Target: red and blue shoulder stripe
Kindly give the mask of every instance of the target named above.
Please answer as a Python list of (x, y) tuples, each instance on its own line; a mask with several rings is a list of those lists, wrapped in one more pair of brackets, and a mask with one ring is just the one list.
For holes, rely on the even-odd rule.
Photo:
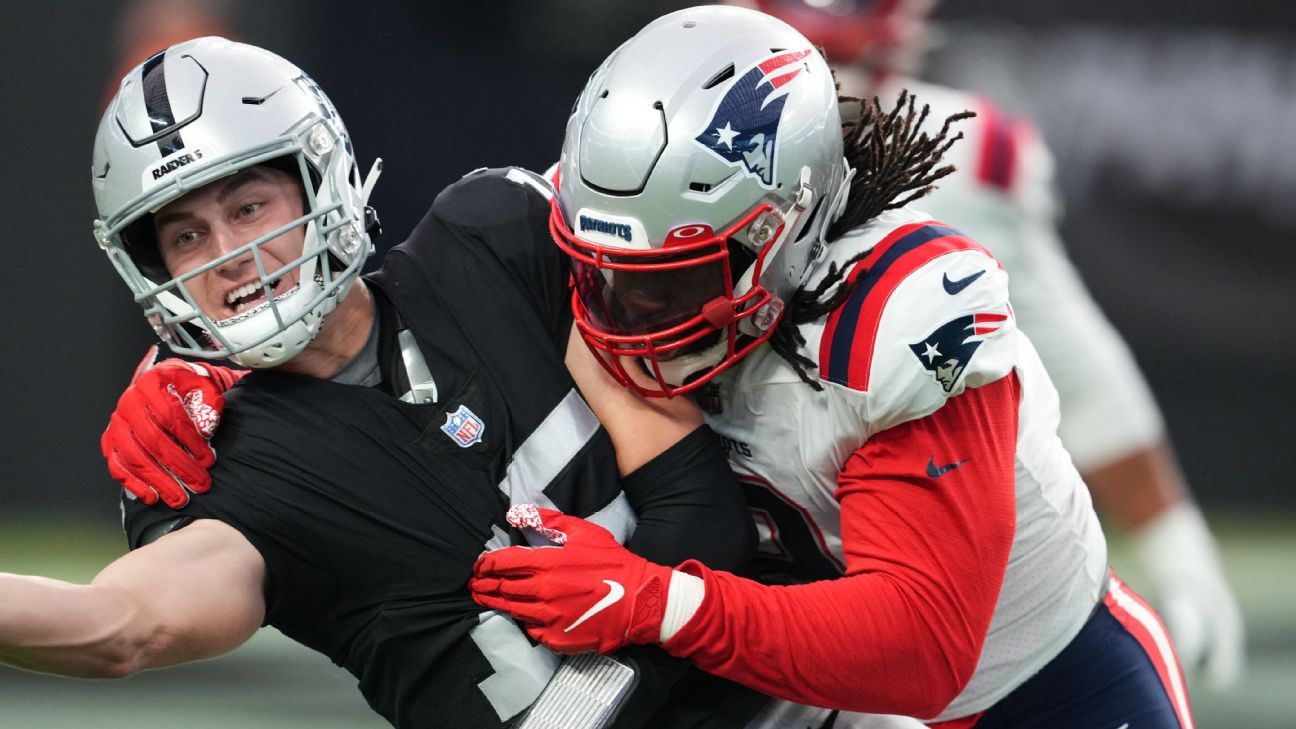
[(891, 295), (898, 285), (914, 271), (940, 256), (964, 250), (978, 250), (990, 255), (984, 248), (954, 229), (933, 221), (901, 226), (887, 236), (848, 273), (847, 280), (853, 291), (846, 301), (828, 316), (820, 345), (820, 378), (859, 391), (867, 391), (876, 339), (882, 313)]

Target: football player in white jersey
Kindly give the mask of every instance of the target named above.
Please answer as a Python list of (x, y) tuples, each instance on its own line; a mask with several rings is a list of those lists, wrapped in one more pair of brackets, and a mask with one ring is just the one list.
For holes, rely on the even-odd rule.
[(1054, 197), (1051, 156), (1031, 122), (1004, 112), (982, 96), (914, 80), (910, 75), (919, 64), (926, 22), (935, 0), (834, 0), (825, 3), (800, 0), (734, 0), (734, 4), (752, 6), (792, 24), (828, 55), (844, 94), (890, 98), (905, 87), (931, 107), (934, 120), (970, 108), (978, 117), (961, 128), (966, 138), (945, 157), (958, 170), (918, 204), (923, 211), (952, 224), (991, 251), (1010, 275), (1009, 289), (1019, 327), (1031, 337), (1058, 391), (1061, 404), (1060, 437), (1092, 493), (1098, 510), (1132, 537), (1135, 554), (1176, 643), (1181, 662), (1190, 675), (1197, 670), (1211, 687), (1222, 688), (1236, 682), (1244, 659), (1244, 632), (1240, 610), (1224, 575), (1217, 549), (1175, 460), (1158, 407), (1126, 344), (1100, 311), (1066, 255), (1055, 225), (1059, 207)]
[(584, 340), (619, 382), (647, 396), (694, 394), (723, 438), (763, 531), (760, 580), (791, 583), (776, 587), (686, 562), (672, 569), (632, 556), (600, 529), (572, 517), (544, 511), (546, 525), (567, 533), (561, 548), (511, 548), (482, 555), (472, 585), (477, 601), (528, 621), (530, 635), (561, 651), (610, 650), (628, 643), (658, 644), (702, 668), (781, 698), (842, 711), (908, 715), (942, 727), (1192, 727), (1186, 692), (1169, 637), (1152, 610), (1108, 571), (1105, 542), (1082, 480), (1058, 438), (1058, 396), (1008, 302), (1008, 276), (989, 252), (953, 228), (903, 206), (948, 172), (939, 159), (954, 140), (948, 121), (930, 135), (911, 100), (890, 111), (868, 104), (843, 139), (833, 78), (823, 58), (801, 34), (768, 15), (732, 7), (706, 7), (666, 15), (624, 44), (592, 75), (568, 124), (551, 216), (554, 238), (575, 260), (573, 309)]

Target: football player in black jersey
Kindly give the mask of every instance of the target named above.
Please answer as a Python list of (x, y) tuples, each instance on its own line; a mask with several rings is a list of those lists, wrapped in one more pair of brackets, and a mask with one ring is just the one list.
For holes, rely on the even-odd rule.
[[(480, 551), (540, 537), (511, 528), (503, 517), (510, 504), (539, 504), (590, 518), (658, 563), (698, 558), (731, 570), (748, 556), (753, 541), (745, 506), (714, 438), (687, 404), (628, 411), (582, 346), (568, 347), (571, 323), (566, 259), (547, 240), (547, 186), (522, 170), (479, 171), (442, 192), (423, 221), (373, 276), (359, 278), (374, 218), (365, 205), (378, 168), (361, 177), (344, 126), (320, 89), (294, 65), (262, 50), (213, 37), (176, 44), (130, 72), (103, 117), (94, 149), (95, 235), (161, 337), (177, 352), (200, 358), (226, 358), (253, 369), (229, 394), (225, 420), (211, 440), (221, 456), (210, 471), (219, 488), (192, 500), (171, 478), (170, 509), (146, 489), (123, 497), (124, 522), (133, 551), (108, 566), (87, 587), (19, 575), (0, 575), (0, 661), (30, 669), (79, 676), (115, 676), (225, 653), (268, 624), (353, 672), (370, 706), (398, 727), (503, 727), (519, 722), (558, 668), (560, 658), (531, 642), (511, 620), (476, 606), (465, 586)], [(665, 698), (684, 665), (650, 652), (624, 658), (638, 669), (639, 687), (621, 712), (616, 726), (740, 726), (763, 699), (730, 685), (681, 683), (715, 708), (680, 718), (689, 701)], [(164, 392), (203, 433), (211, 436), (220, 412), (212, 389), (171, 385)], [(236, 379), (213, 365), (173, 362), (142, 375), (176, 382)], [(609, 436), (575, 388), (565, 357), (586, 395), (600, 394), (599, 410), (617, 414)], [(139, 462), (105, 440), (114, 473), (132, 472)], [(133, 414), (145, 420), (170, 414), (143, 401)], [(114, 422), (130, 431), (128, 400)]]

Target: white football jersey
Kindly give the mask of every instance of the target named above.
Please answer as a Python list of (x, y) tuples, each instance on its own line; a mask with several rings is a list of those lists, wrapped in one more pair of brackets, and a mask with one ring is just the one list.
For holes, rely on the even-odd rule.
[(894, 98), (900, 88), (907, 88), (932, 109), (926, 128), (934, 133), (947, 116), (967, 109), (978, 114), (954, 127), (965, 135), (944, 156), (957, 170), (939, 182), (936, 190), (913, 205), (955, 228), (987, 248), (1011, 275), (1010, 293), (1020, 329), (1031, 337), (1060, 395), (1062, 418), (1059, 433), (1081, 472), (1100, 466), (1155, 443), (1164, 436), (1164, 423), (1147, 384), (1124, 341), (1099, 310), (1067, 256), (1055, 227), (1060, 210), (1053, 191), (1053, 159), (1032, 124), (1009, 115), (981, 96), (903, 78), (880, 95), (883, 100)]
[[(1022, 387), (1015, 459), (1016, 529), (1005, 578), (976, 671), (962, 693), (936, 719), (954, 718), (983, 710), (1014, 689), (1056, 655), (1080, 629), (1101, 595), (1107, 567), (1106, 545), (1083, 483), (1057, 436), (1058, 397), (1030, 342), (1018, 329), (1008, 299), (1008, 275), (986, 251), (923, 213), (903, 209), (889, 212), (831, 244), (811, 276), (811, 286), (821, 280), (831, 261), (840, 265), (860, 252), (873, 250), (853, 294), (835, 315), (800, 326), (806, 341), (799, 353), (815, 362), (823, 391), (814, 391), (772, 347), (762, 346), (699, 393), (709, 424), (724, 438), (732, 467), (745, 484), (761, 536), (760, 555), (784, 563), (791, 581), (839, 577), (844, 569), (840, 507), (835, 498), (839, 472), (848, 457), (879, 431), (929, 415), (966, 389), (996, 381), (1015, 371)], [(957, 458), (955, 450), (937, 457)]]

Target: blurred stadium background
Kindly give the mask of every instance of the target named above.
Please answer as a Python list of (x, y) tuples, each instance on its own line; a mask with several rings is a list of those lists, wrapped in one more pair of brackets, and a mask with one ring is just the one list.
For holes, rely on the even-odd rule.
[[(1241, 686), (1227, 693), (1194, 692), (1199, 727), (1281, 728), (1296, 726), (1296, 494), (1290, 486), (1296, 419), (1290, 372), (1296, 354), (1296, 5), (1279, 1), (960, 0), (940, 6), (927, 77), (982, 93), (1037, 120), (1055, 153), (1067, 210), (1063, 231), (1073, 258), (1100, 304), (1129, 341), (1160, 400), (1186, 473), (1216, 533), (1248, 621), (1250, 669)], [(87, 174), (93, 130), (127, 53), (183, 4), (161, 0), (0, 1), (0, 139), (5, 140), (0, 186), (10, 281), (4, 288), (4, 417), (0, 441), (6, 473), (0, 484), (0, 569), (84, 581), (123, 550), (115, 491), (99, 459), (97, 439), (120, 389), (152, 336), (89, 234), (93, 208)], [(598, 60), (649, 19), (688, 2), (567, 2), (387, 3), (189, 1), (220, 21), (211, 29), (276, 50), (308, 70), (332, 96), (355, 138), (363, 166), (380, 155), (387, 166), (374, 197), (391, 243), (399, 242), (440, 188), (475, 167), (517, 164), (542, 169), (556, 157), (569, 106)], [(223, 659), (112, 682), (69, 681), (0, 668), (0, 727), (378, 727), (348, 675), (268, 629), (246, 646)], [(1135, 586), (1140, 579), (1116, 538), (1113, 561)]]

